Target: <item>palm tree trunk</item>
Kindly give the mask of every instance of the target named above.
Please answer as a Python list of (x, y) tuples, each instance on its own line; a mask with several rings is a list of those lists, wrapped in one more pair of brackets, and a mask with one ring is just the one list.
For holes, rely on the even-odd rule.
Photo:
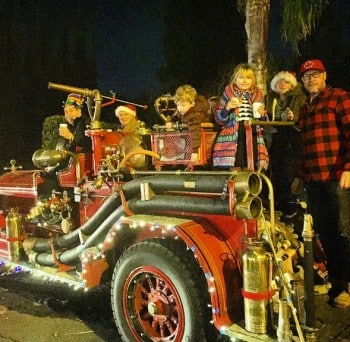
[(270, 0), (248, 0), (246, 4), (246, 20), (245, 27), (247, 35), (247, 42), (248, 62), (256, 67), (257, 84), (263, 91), (265, 95), (266, 92), (266, 85), (267, 69), (266, 65), (267, 53), (267, 45), (269, 21)]

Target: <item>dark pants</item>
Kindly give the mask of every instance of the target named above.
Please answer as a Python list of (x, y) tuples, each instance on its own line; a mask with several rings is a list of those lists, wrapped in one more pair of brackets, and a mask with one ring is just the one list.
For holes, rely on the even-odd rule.
[(313, 218), (313, 225), (314, 231), (318, 234), (327, 257), (327, 266), (332, 287), (332, 291), (335, 296), (342, 290), (346, 289), (346, 285), (350, 282), (350, 227), (345, 225), (350, 223), (350, 191), (340, 189), (338, 185), (338, 181), (334, 180), (329, 182), (311, 182), (307, 184), (308, 205), (309, 211)]
[[(247, 147), (246, 146), (247, 139), (246, 134), (245, 121), (239, 121), (238, 132), (237, 146), (237, 150), (235, 160), (235, 167), (239, 167), (243, 169), (247, 167), (248, 165)], [(258, 158), (257, 157), (258, 153), (257, 140), (255, 127), (254, 125), (252, 129), (253, 159), (253, 163), (256, 167)]]
[(271, 163), (271, 180), (274, 187), (275, 203), (277, 209), (289, 215), (295, 213), (295, 205), (290, 205), (297, 202), (297, 196), (291, 192), (291, 185), (295, 176), (300, 145), (299, 134), (293, 127), (279, 127), (276, 133), (272, 134), (272, 144), (270, 149)]

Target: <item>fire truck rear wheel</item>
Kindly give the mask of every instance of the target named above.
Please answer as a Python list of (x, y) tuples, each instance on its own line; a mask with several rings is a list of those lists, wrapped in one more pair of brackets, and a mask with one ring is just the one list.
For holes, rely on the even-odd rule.
[(112, 308), (115, 322), (123, 341), (170, 341), (174, 342), (187, 341), (206, 341), (205, 336), (206, 325), (210, 326), (210, 311), (208, 307), (208, 289), (203, 275), (191, 252), (180, 242), (174, 240), (149, 240), (133, 245), (126, 250), (119, 260), (115, 268), (112, 280), (111, 293)]

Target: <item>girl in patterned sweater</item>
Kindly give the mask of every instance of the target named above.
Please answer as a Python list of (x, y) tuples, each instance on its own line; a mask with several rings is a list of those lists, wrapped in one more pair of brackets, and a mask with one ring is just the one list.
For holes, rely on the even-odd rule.
[(262, 130), (259, 125), (250, 125), (251, 120), (256, 119), (264, 118), (266, 114), (262, 103), (263, 95), (261, 89), (256, 86), (256, 79), (254, 69), (248, 64), (241, 63), (235, 68), (229, 83), (225, 88), (221, 99), (221, 103), (215, 115), (215, 119), (218, 124), (223, 126), (217, 137), (216, 141), (213, 147), (213, 166), (217, 168), (234, 169), (244, 169), (253, 170), (261, 167), (266, 170), (268, 166), (268, 153), (265, 144)]

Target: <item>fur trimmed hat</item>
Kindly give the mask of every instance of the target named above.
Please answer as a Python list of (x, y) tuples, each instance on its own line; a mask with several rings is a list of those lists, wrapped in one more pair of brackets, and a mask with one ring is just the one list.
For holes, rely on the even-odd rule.
[(274, 76), (270, 83), (270, 86), (273, 91), (276, 92), (276, 83), (283, 79), (284, 80), (287, 82), (288, 82), (292, 85), (293, 89), (298, 83), (294, 73), (293, 72), (285, 71), (280, 71)]
[(117, 107), (115, 111), (116, 116), (118, 116), (120, 112), (125, 112), (131, 115), (136, 117), (136, 108), (135, 106), (130, 104), (125, 104), (127, 105), (122, 105)]
[(72, 93), (68, 95), (66, 101), (64, 105), (71, 105), (77, 108), (83, 108), (84, 98), (83, 96), (78, 94)]

